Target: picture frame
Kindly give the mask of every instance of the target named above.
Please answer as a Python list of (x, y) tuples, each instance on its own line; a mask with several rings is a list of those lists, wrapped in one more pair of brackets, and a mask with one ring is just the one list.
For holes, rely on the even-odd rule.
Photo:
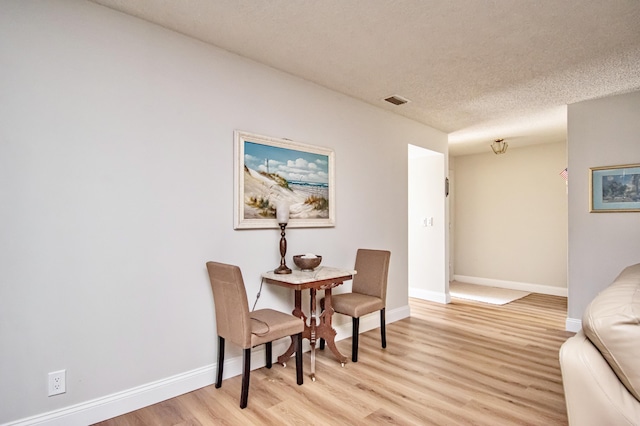
[(601, 212), (640, 212), (640, 164), (631, 164), (627, 165), (622, 165), (590, 168), (590, 212), (598, 213)]
[(234, 229), (262, 229), (279, 228), (275, 215), (277, 203), (282, 202), (289, 204), (289, 215), (288, 228), (320, 227), (335, 227), (335, 154), (332, 149), (236, 130), (234, 134)]

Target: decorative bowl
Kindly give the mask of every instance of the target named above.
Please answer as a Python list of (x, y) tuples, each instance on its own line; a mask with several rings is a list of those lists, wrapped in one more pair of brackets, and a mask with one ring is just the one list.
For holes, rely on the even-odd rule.
[(308, 255), (294, 255), (293, 258), (294, 264), (299, 267), (303, 271), (312, 271), (319, 266), (322, 260), (322, 256), (314, 255), (317, 257), (311, 257)]

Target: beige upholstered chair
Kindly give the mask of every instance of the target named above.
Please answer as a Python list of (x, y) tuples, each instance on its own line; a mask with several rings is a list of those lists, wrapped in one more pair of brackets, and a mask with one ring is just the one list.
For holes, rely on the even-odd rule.
[(250, 312), (243, 279), (239, 267), (215, 262), (206, 262), (214, 298), (218, 339), (218, 352), (216, 388), (221, 388), (224, 359), (225, 341), (229, 340), (243, 349), (243, 365), (240, 407), (244, 409), (247, 405), (251, 357), (251, 348), (261, 344), (265, 344), (266, 354), (266, 368), (272, 368), (272, 342), (283, 337), (291, 336), (295, 344), (297, 385), (303, 384), (302, 360), (302, 332), (304, 328), (303, 319), (271, 309), (262, 309)]
[[(386, 348), (386, 337), (385, 314), (387, 282), (390, 258), (390, 251), (359, 249), (356, 256), (355, 269), (358, 273), (354, 276), (351, 293), (338, 294), (332, 295), (332, 305), (335, 312), (352, 317), (352, 362), (357, 362), (359, 333), (359, 320), (361, 316), (380, 310), (380, 323), (382, 348)], [(320, 349), (324, 349), (324, 340), (320, 340)], [(324, 306), (324, 299), (321, 299), (321, 306)]]

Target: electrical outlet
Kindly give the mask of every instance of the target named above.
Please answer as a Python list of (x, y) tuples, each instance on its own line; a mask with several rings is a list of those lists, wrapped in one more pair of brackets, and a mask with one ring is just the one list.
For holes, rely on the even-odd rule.
[(61, 370), (57, 371), (48, 373), (48, 396), (58, 395), (66, 392), (66, 370)]

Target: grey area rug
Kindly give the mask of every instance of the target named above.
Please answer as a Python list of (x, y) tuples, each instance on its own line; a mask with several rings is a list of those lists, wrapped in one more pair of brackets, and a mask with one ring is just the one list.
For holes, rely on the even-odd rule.
[(481, 302), (498, 305), (503, 305), (526, 296), (530, 294), (530, 292), (492, 287), (481, 285), (462, 283), (454, 281), (450, 283), (450, 293), (451, 297)]

